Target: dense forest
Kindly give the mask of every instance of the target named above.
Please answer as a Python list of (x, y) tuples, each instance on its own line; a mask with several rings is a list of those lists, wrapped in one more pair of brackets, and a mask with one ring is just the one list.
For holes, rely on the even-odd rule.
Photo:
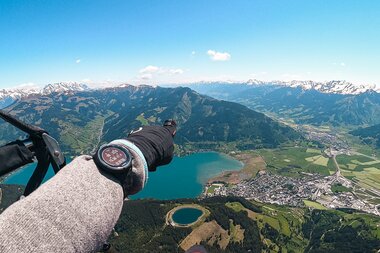
[[(115, 228), (118, 236), (112, 235), (110, 239), (111, 244), (120, 252), (184, 252), (179, 245), (195, 228), (181, 228), (165, 225), (165, 216), (168, 211), (177, 205), (195, 203), (208, 209), (211, 213), (204, 222), (215, 221), (226, 231), (231, 231), (231, 226), (240, 225), (244, 232), (244, 240), (240, 242), (231, 241), (225, 249), (221, 249), (216, 242), (210, 245), (206, 240), (200, 243), (210, 252), (247, 252), (280, 251), (287, 248), (287, 252), (372, 252), (380, 247), (380, 234), (376, 227), (380, 221), (378, 217), (365, 214), (356, 214), (349, 210), (345, 212), (334, 210), (293, 209), (279, 206), (264, 206), (258, 203), (235, 197), (215, 197), (201, 200), (186, 199), (166, 201), (148, 200), (138, 200), (126, 202), (120, 220)], [(229, 207), (228, 203), (239, 203), (245, 209), (238, 211)], [(284, 217), (288, 221), (289, 229), (284, 226)], [(251, 217), (248, 212), (256, 214), (257, 219)], [(276, 220), (279, 221), (280, 227), (276, 227)]]
[[(129, 201), (125, 202), (120, 218), (115, 227), (115, 232), (111, 234), (109, 241), (116, 252), (134, 252), (138, 253), (153, 252), (185, 252), (181, 247), (182, 241), (203, 224), (215, 221), (220, 231), (226, 231), (230, 240), (221, 248), (220, 243), (224, 238), (218, 237), (212, 241), (212, 234), (207, 234), (200, 242), (210, 253), (217, 252), (280, 252), (284, 250), (291, 252), (374, 252), (380, 248), (380, 217), (362, 213), (356, 213), (353, 209), (341, 210), (323, 210), (300, 208), (296, 208), (258, 203), (237, 197), (215, 197), (204, 199), (183, 199), (162, 201), (149, 199)], [(209, 213), (205, 220), (191, 227), (174, 227), (166, 223), (166, 214), (175, 207), (184, 204), (197, 204), (207, 209)], [(23, 188), (15, 185), (0, 185), (2, 196), (0, 203), (0, 213), (11, 204), (17, 200), (22, 193)], [(234, 240), (232, 235), (237, 226), (243, 233), (242, 240)]]

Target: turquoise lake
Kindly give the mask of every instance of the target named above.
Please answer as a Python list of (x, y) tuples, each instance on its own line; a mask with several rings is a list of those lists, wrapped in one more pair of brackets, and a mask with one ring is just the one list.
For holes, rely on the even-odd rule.
[(174, 213), (172, 216), (173, 221), (178, 224), (182, 225), (186, 225), (190, 224), (194, 222), (201, 216), (203, 212), (200, 210), (196, 208), (182, 208), (178, 210), (174, 212)]
[[(169, 165), (160, 167), (154, 172), (149, 173), (149, 178), (146, 187), (139, 193), (131, 197), (132, 199), (143, 198), (167, 199), (188, 198), (193, 198), (198, 196), (203, 190), (203, 186), (207, 181), (208, 179), (218, 175), (224, 171), (229, 170), (240, 170), (242, 167), (242, 163), (228, 156), (214, 152), (206, 152), (202, 153), (197, 153), (182, 157), (175, 157)], [(7, 177), (4, 181), (4, 183), (11, 184), (18, 184), (25, 185), (33, 172), (35, 165), (31, 164)], [(49, 168), (46, 180), (54, 175), (52, 168)]]

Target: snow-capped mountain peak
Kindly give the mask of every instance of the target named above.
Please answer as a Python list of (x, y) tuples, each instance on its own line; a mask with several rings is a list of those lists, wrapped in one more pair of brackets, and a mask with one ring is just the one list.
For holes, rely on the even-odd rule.
[(79, 83), (73, 82), (62, 82), (58, 83), (55, 83), (46, 85), (41, 91), (41, 94), (46, 95), (53, 93), (66, 93), (72, 91), (84, 91), (89, 89), (87, 85)]
[(126, 88), (131, 86), (131, 84), (126, 83), (122, 83), (124, 84), (120, 84), (120, 85), (116, 87), (121, 88)]
[(38, 94), (40, 93), (40, 89), (35, 87), (23, 87), (25, 88), (6, 89), (0, 89), (0, 99), (10, 98), (14, 99), (18, 99), (22, 97), (26, 97), (26, 96), (34, 94)]
[(289, 86), (294, 87), (300, 87), (306, 90), (314, 89), (323, 93), (348, 94), (352, 94), (354, 95), (363, 93), (369, 91), (373, 91), (377, 88), (376, 87), (375, 85), (368, 85), (356, 84), (352, 83), (342, 80), (334, 80), (325, 82), (303, 81), (292, 81)]
[(73, 82), (61, 82), (57, 83), (49, 84), (43, 87), (43, 88), (35, 86), (27, 86), (19, 87), (8, 89), (0, 89), (0, 109), (5, 107), (14, 102), (15, 100), (24, 98), (29, 96), (36, 95), (48, 95), (54, 93), (66, 93), (76, 91), (84, 91), (89, 89), (87, 85), (79, 83)]
[(263, 82), (263, 81), (249, 79), (246, 83), (248, 85), (278, 85), (290, 87), (295, 88), (301, 88), (305, 90), (316, 90), (323, 93), (346, 94), (350, 94), (355, 95), (370, 91), (372, 91), (380, 93), (380, 87), (378, 88), (374, 85), (370, 85), (356, 84), (352, 83), (342, 80), (335, 80), (323, 82), (318, 82), (309, 80), (303, 81), (294, 80), (289, 82), (283, 81), (267, 81)]
[(250, 79), (247, 81), (247, 85), (261, 85), (265, 83), (265, 82), (255, 79)]

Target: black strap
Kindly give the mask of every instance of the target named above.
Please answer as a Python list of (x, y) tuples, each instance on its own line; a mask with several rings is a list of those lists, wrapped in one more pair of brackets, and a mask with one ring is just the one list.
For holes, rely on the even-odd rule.
[(2, 176), (20, 167), (33, 162), (33, 154), (21, 141), (17, 141), (7, 144), (6, 146), (0, 147), (0, 176)]
[(27, 133), (31, 136), (38, 136), (42, 134), (42, 133), (46, 133), (46, 131), (36, 126), (30, 125), (23, 122), (19, 120), (13, 116), (3, 110), (0, 110), (0, 118), (1, 118), (6, 121), (13, 125), (19, 129)]
[(48, 152), (46, 149), (38, 154), (37, 155), (38, 162), (34, 171), (25, 188), (24, 195), (25, 196), (27, 196), (35, 190), (40, 186), (48, 170), (50, 162), (48, 154)]
[(140, 129), (136, 131), (131, 132), (127, 139), (135, 144), (142, 152), (146, 160), (148, 165), (149, 171), (155, 171), (157, 166), (166, 165), (171, 161), (173, 157), (174, 148), (173, 139), (173, 132), (176, 128), (172, 126), (145, 126)]

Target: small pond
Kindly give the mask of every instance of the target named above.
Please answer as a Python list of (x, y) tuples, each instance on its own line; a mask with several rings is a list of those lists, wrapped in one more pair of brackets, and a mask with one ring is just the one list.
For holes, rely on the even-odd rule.
[(197, 208), (185, 207), (187, 208), (182, 208), (175, 211), (172, 216), (172, 220), (176, 223), (180, 225), (187, 225), (192, 223), (196, 221), (203, 213), (203, 211)]

